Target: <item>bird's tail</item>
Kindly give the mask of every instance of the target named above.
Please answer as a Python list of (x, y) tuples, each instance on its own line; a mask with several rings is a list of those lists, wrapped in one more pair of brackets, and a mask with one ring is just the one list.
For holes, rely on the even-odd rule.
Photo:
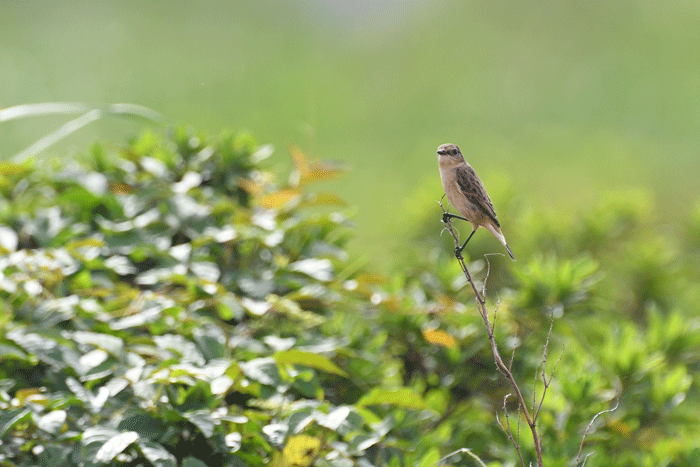
[(514, 256), (507, 243), (506, 240), (499, 227), (493, 224), (488, 224), (483, 226), (488, 230), (503, 244), (512, 260), (515, 261)]
[(516, 261), (512, 252), (507, 244), (508, 243), (504, 243), (504, 245), (510, 257), (513, 261)]

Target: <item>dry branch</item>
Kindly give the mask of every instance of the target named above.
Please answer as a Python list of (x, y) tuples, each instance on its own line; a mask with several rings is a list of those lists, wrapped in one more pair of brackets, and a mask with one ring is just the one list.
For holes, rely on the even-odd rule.
[[(548, 356), (548, 349), (552, 334), (554, 319), (552, 315), (548, 332), (543, 351), (541, 374), (535, 373), (535, 386), (533, 390), (533, 403), (530, 409), (511, 371), (514, 355), (514, 348), (508, 366), (504, 363), (499, 351), (495, 337), (495, 323), (497, 308), (493, 314), (493, 321), (490, 320), (485, 300), (486, 290), (486, 279), (480, 292), (477, 288), (461, 254), (459, 236), (451, 224), (451, 220), (440, 199), (438, 202), (443, 211), (444, 230), (448, 231), (452, 236), (455, 242), (455, 255), (467, 280), (471, 286), (477, 302), (479, 311), (485, 326), (497, 369), (507, 380), (514, 391), (505, 396), (503, 406), (506, 421), (504, 426), (497, 414), (497, 422), (507, 435), (518, 455), (522, 466), (526, 467), (521, 451), (519, 442), (521, 413), (528, 425), (533, 439), (538, 467), (543, 467), (541, 438), (537, 430), (537, 422), (547, 391), (551, 384), (558, 364), (562, 356), (555, 362), (548, 378), (546, 367)], [(507, 408), (507, 401), (514, 393), (518, 403), (518, 424), (517, 433), (514, 437)], [(600, 415), (615, 411), (620, 403), (617, 399), (615, 406), (609, 409), (598, 412), (589, 423), (583, 435), (574, 467), (578, 467), (580, 462), (584, 443), (595, 421)], [(537, 401), (537, 380), (541, 377), (543, 388), (539, 401)], [(490, 271), (490, 263), (487, 258), (488, 267), (486, 277)], [(591, 452), (583, 458), (583, 465)], [(472, 453), (468, 449), (463, 452)]]
[[(519, 408), (523, 415), (532, 435), (535, 448), (537, 463), (537, 467), (543, 467), (541, 441), (537, 430), (536, 417), (533, 417), (521, 391), (509, 368), (503, 361), (496, 342), (494, 330), (495, 325), (491, 323), (487, 309), (484, 295), (478, 290), (467, 267), (463, 257), (457, 248), (456, 250), (456, 257), (467, 280), (470, 284), (474, 292), (478, 307), (479, 312), (484, 322), (490, 344), (497, 368), (504, 376), (508, 381), (512, 388), (518, 402)], [(460, 245), (459, 238), (451, 224), (449, 217), (443, 215), (443, 220), (445, 224), (445, 228), (452, 236), (458, 249)], [(514, 439), (509, 429), (507, 432), (516, 449), (520, 455), (518, 444)], [(447, 213), (441, 201), (439, 203), (444, 213)], [(520, 456), (521, 464), (525, 467), (522, 456)]]

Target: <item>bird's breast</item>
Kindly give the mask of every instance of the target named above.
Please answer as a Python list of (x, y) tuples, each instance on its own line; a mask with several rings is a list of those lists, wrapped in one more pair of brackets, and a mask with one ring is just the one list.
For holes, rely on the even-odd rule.
[(484, 217), (482, 210), (470, 201), (461, 191), (458, 184), (456, 170), (452, 169), (444, 170), (441, 168), (440, 172), (443, 188), (451, 205), (476, 228), (478, 225), (483, 225)]

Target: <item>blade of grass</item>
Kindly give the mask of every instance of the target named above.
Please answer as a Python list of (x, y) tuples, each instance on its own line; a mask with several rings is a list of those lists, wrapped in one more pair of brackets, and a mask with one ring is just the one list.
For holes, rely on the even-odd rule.
[(52, 145), (90, 123), (100, 118), (104, 115), (112, 115), (122, 117), (137, 117), (159, 124), (164, 122), (164, 117), (156, 111), (140, 105), (125, 103), (120, 103), (94, 107), (82, 103), (48, 102), (46, 103), (26, 104), (10, 107), (6, 109), (0, 109), (0, 122), (8, 121), (23, 118), (61, 114), (66, 115), (78, 113), (84, 114), (66, 123), (56, 130), (45, 136), (14, 156), (15, 162), (20, 162), (45, 150)]
[(162, 123), (165, 119), (161, 114), (149, 108), (135, 104), (125, 103), (117, 103), (109, 106), (103, 111), (107, 114), (111, 114), (119, 116), (133, 116), (143, 118), (156, 123)]
[(22, 118), (60, 114), (74, 114), (88, 112), (91, 108), (81, 103), (59, 102), (45, 102), (47, 103), (26, 104), (0, 109), (0, 122), (8, 121)]
[(15, 162), (22, 162), (31, 156), (41, 152), (57, 142), (88, 124), (100, 118), (102, 112), (96, 109), (94, 109), (81, 116), (66, 123), (59, 128), (40, 139), (13, 157)]

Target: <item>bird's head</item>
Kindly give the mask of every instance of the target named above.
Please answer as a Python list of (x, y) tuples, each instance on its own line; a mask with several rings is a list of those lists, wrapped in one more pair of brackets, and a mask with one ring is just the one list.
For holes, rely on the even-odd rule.
[(451, 144), (444, 144), (439, 146), (437, 152), (438, 156), (438, 160), (441, 165), (450, 165), (462, 162), (464, 158), (458, 146)]

